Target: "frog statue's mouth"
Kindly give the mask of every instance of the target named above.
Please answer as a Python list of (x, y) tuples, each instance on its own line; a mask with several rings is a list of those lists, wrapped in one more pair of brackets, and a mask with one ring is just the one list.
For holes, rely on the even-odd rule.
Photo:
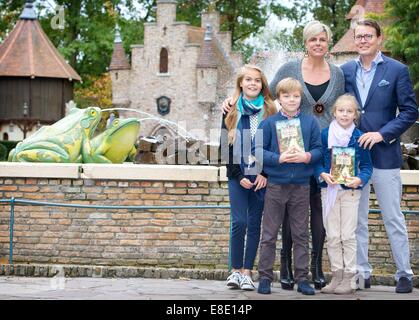
[(133, 144), (137, 138), (138, 133), (140, 126), (140, 121), (137, 119), (131, 118), (129, 119), (119, 119), (119, 124), (116, 128), (112, 128), (112, 130), (109, 134), (108, 138), (110, 138), (114, 141), (126, 141), (124, 142), (132, 141)]

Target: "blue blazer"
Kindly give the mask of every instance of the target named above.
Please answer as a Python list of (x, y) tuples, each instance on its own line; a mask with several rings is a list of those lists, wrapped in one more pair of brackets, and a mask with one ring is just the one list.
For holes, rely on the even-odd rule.
[[(355, 175), (361, 179), (362, 183), (357, 189), (362, 189), (363, 186), (367, 184), (372, 174), (373, 169), (371, 159), (370, 152), (368, 149), (364, 149), (360, 147), (358, 141), (359, 137), (364, 133), (355, 127), (347, 147), (355, 147)], [(328, 140), (329, 127), (323, 129), (321, 135), (322, 145), (323, 161), (315, 166), (315, 175), (320, 183), (320, 187), (327, 187), (327, 183), (324, 181), (320, 181), (319, 179), (322, 172), (330, 173), (331, 163), (331, 150), (328, 144)], [(343, 185), (341, 186), (345, 189), (351, 189)]]
[[(359, 127), (363, 132), (379, 132), (385, 140), (373, 146), (371, 152), (373, 167), (380, 169), (393, 169), (402, 167), (402, 154), (400, 144), (400, 136), (418, 119), (418, 111), (417, 104), (411, 81), (409, 76), (408, 69), (405, 65), (391, 58), (382, 55), (383, 62), (378, 65), (364, 106), (362, 106), (356, 82), (357, 63), (353, 60), (341, 66), (345, 77), (345, 91), (354, 95), (362, 109)], [(396, 116), (397, 109), (400, 113)]]

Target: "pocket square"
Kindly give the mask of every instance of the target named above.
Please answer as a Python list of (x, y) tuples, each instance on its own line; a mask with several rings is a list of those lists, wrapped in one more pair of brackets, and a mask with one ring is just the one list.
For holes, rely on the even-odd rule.
[(383, 80), (380, 81), (378, 85), (380, 87), (389, 85), (389, 82), (388, 81), (383, 79)]

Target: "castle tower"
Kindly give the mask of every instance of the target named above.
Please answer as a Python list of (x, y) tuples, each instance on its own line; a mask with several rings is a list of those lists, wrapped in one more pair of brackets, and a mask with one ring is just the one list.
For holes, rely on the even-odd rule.
[(158, 26), (170, 25), (176, 21), (176, 9), (177, 1), (173, 0), (158, 0), (157, 3), (157, 22)]
[(114, 48), (109, 69), (111, 77), (112, 83), (112, 101), (114, 105), (119, 106), (129, 106), (130, 102), (129, 98), (129, 76), (131, 67), (124, 50), (120, 34), (120, 30), (118, 25), (116, 25), (115, 33)]
[(204, 102), (215, 103), (216, 99), (217, 89), (217, 68), (218, 66), (214, 46), (212, 35), (212, 28), (209, 23), (206, 28), (204, 39), (199, 57), (197, 63), (196, 67), (197, 83), (197, 98), (198, 102)]

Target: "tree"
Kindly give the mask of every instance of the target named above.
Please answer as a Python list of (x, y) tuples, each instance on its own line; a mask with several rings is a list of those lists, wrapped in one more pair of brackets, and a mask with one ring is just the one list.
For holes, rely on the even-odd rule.
[(2, 0), (0, 3), (0, 44), (4, 40), (7, 34), (12, 30), (22, 11), (23, 6), (26, 0)]
[(353, 5), (355, 4), (356, 0), (316, 0), (314, 8), (313, 13), (314, 18), (328, 25), (331, 29), (333, 33), (333, 38), (332, 40), (334, 45), (342, 37), (349, 28), (350, 22), (346, 20), (346, 16), (349, 12)]
[(68, 61), (71, 66), (86, 80), (83, 85), (90, 85), (89, 77), (97, 77), (104, 72), (109, 64), (113, 46), (115, 19), (114, 15), (116, 7), (117, 1), (95, 0), (56, 0), (57, 5), (64, 6), (65, 18), (65, 24), (64, 29), (53, 28), (51, 21), (55, 14), (54, 10), (49, 10), (46, 15), (40, 19), (40, 21), (44, 30), (54, 44)]
[(266, 22), (271, 14), (276, 14), (282, 17), (291, 11), (281, 4), (270, 1), (248, 0), (216, 0), (218, 1), (204, 0), (200, 1), (194, 0), (179, 0), (177, 10), (177, 19), (180, 20), (190, 21), (192, 25), (200, 26), (200, 17), (202, 11), (215, 9), (220, 12), (221, 20), (221, 30), (226, 31), (230, 31), (232, 35), (232, 42), (234, 50), (242, 52), (247, 60), (253, 52), (252, 46), (243, 42), (250, 36), (258, 34), (266, 24)]
[(386, 20), (390, 22), (384, 29), (386, 37), (385, 38), (385, 47), (391, 51), (392, 56), (397, 58), (408, 64), (413, 83), (417, 96), (419, 95), (419, 26), (418, 22), (419, 10), (419, 0), (388, 0), (385, 4), (385, 13), (380, 17), (380, 20)]
[(342, 37), (349, 27), (349, 21), (346, 21), (346, 16), (354, 4), (356, 0), (313, 0), (309, 1), (303, 0), (291, 0), (291, 10), (287, 11), (285, 15), (289, 20), (295, 23), (293, 30), (278, 30), (277, 35), (274, 37), (275, 41), (280, 42), (282, 47), (290, 51), (301, 51), (304, 49), (303, 38), (303, 30), (306, 23), (313, 19), (321, 21), (330, 27), (333, 34), (332, 45), (333, 45)]

